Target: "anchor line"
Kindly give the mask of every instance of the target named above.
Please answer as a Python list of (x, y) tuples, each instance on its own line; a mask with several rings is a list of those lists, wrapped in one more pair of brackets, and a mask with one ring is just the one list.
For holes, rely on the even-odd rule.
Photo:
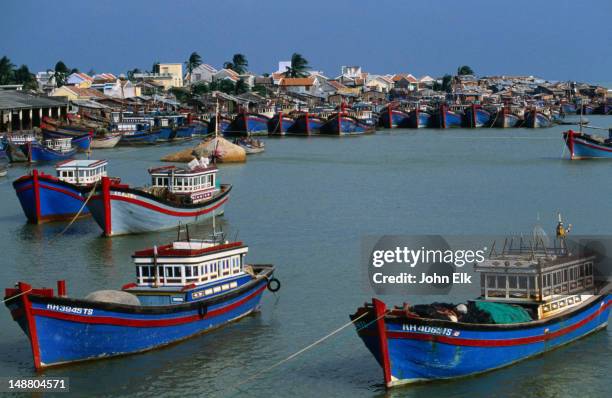
[(55, 239), (64, 234), (72, 225), (81, 214), (82, 212), (93, 195), (97, 186), (99, 181), (96, 181), (83, 204), (79, 210), (76, 214), (64, 229), (53, 237), (50, 241), (49, 244), (53, 243)]
[[(259, 371), (230, 388), (238, 390), (240, 386), (251, 381), (285, 363), (293, 359), (307, 351), (322, 343), (326, 340), (332, 337), (346, 328), (354, 324), (362, 318), (369, 314), (368, 312), (364, 312), (363, 314), (322, 337), (305, 347), (270, 366)], [(386, 310), (385, 312), (373, 320), (358, 328), (357, 332), (369, 326), (385, 316), (390, 310)]]
[(32, 288), (28, 289), (28, 290), (15, 295), (3, 300), (3, 303), (5, 303), (11, 300), (21, 296), (30, 292), (33, 290)]

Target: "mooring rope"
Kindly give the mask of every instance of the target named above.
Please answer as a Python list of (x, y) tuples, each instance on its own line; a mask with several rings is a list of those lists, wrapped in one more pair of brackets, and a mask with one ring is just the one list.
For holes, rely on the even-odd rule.
[[(332, 337), (341, 331), (354, 324), (362, 318), (369, 314), (368, 312), (364, 312), (363, 314), (354, 319), (331, 332), (305, 347), (270, 366), (259, 371), (230, 388), (238, 390), (240, 386), (249, 382), (287, 362), (295, 358), (305, 352), (324, 342), (326, 340)], [(376, 318), (356, 330), (359, 331), (369, 326), (383, 317), (390, 311), (388, 310)]]
[(5, 303), (11, 300), (21, 296), (30, 292), (33, 290), (32, 288), (28, 289), (28, 290), (15, 295), (3, 300), (3, 303)]
[(99, 182), (99, 181), (100, 180), (96, 181), (83, 204), (79, 210), (76, 214), (64, 229), (53, 237), (49, 242), (49, 244), (53, 243), (56, 239), (65, 233), (80, 216), (89, 201), (93, 195)]

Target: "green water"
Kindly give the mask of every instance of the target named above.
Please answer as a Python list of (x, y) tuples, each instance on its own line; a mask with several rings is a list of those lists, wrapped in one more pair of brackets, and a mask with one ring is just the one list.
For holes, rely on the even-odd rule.
[[(548, 354), (502, 370), (467, 379), (406, 387), (386, 393), (381, 383), (383, 373), (351, 327), (294, 359), (234, 389), (236, 385), (349, 321), (347, 316), (372, 296), (363, 286), (359, 267), (360, 239), (367, 234), (503, 234), (529, 230), (539, 216), (542, 226), (553, 228), (558, 210), (574, 225), (575, 234), (611, 234), (612, 163), (604, 161), (569, 162), (561, 136), (562, 126), (544, 130), (510, 129), (391, 131), (363, 137), (330, 138), (326, 137), (266, 139), (267, 152), (251, 157), (246, 165), (220, 165), (222, 179), (235, 185), (222, 225), (232, 238), (236, 234), (250, 246), (249, 261), (276, 264), (283, 287), (276, 296), (266, 292), (261, 313), (214, 332), (162, 349), (135, 356), (87, 363), (44, 371), (46, 377), (70, 377), (71, 392), (84, 396), (309, 396), (476, 397), (549, 397), (609, 395), (611, 331), (605, 331)], [(134, 279), (130, 255), (135, 250), (171, 241), (176, 231), (107, 239), (100, 237), (99, 227), (91, 220), (79, 221), (61, 237), (55, 238), (65, 224), (27, 225), (10, 182), (26, 171), (24, 167), (13, 167), (6, 178), (0, 179), (0, 248), (2, 255), (0, 279), (5, 287), (21, 279), (37, 286), (54, 286), (56, 279), (66, 279), (69, 294), (79, 296), (94, 290), (118, 287)], [(0, 312), (0, 376), (34, 376), (29, 342), (4, 308)], [(160, 157), (177, 149), (176, 145), (145, 148), (120, 148), (95, 154), (110, 160), (110, 172), (135, 185), (147, 182), (147, 168), (156, 165)], [(588, 116), (594, 125), (609, 126), (612, 117)], [(384, 297), (390, 303), (421, 301), (425, 298)], [(196, 231), (206, 235), (210, 226), (202, 225)]]

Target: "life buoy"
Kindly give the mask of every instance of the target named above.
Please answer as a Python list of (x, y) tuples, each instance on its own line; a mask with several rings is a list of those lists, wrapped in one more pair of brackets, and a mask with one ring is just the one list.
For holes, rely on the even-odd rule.
[(207, 313), (207, 307), (204, 303), (200, 303), (200, 304), (198, 307), (198, 315), (201, 317), (199, 318), (204, 318)]
[(281, 284), (279, 280), (275, 278), (272, 278), (268, 280), (267, 285), (267, 289), (272, 292), (276, 292), (281, 289)]

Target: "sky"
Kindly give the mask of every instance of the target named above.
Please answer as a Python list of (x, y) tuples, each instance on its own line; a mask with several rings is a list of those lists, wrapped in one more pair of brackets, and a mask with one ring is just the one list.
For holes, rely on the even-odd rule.
[(120, 0), (57, 0), (53, 1), (3, 0), (0, 28), (0, 56), (7, 55), (16, 65), (27, 64), (33, 72), (51, 69), (59, 59), (83, 71), (122, 73), (136, 67), (148, 71), (154, 62), (184, 62), (193, 51), (198, 52), (205, 63), (219, 67), (236, 53), (246, 54), (250, 70), (257, 73), (276, 72), (278, 61), (290, 59), (293, 52), (301, 53), (314, 68), (333, 78), (339, 74), (341, 65), (358, 65), (370, 73), (411, 73), (415, 76), (453, 74), (459, 65), (468, 64), (479, 75), (516, 74), (537, 76), (551, 80), (570, 80), (596, 82), (612, 82), (612, 0), (554, 1), (530, 0), (497, 1), (493, 0), (431, 0), (427, 1), (387, 0), (329, 0), (325, 1), (253, 0)]

